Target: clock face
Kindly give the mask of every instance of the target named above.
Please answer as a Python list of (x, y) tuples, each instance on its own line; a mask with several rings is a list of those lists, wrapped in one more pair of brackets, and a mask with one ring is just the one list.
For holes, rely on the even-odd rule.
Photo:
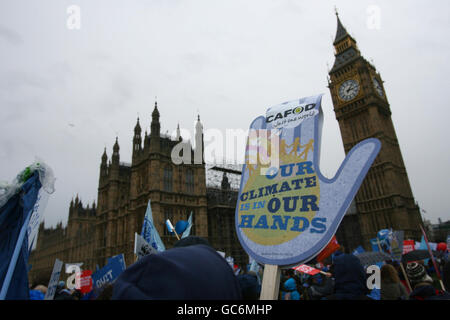
[(375, 77), (372, 79), (374, 87), (377, 93), (382, 97), (384, 96), (383, 94), (383, 90), (381, 85), (378, 80)]
[(359, 85), (357, 81), (352, 79), (346, 81), (340, 86), (339, 91), (339, 97), (345, 101), (349, 101), (356, 97), (359, 91)]

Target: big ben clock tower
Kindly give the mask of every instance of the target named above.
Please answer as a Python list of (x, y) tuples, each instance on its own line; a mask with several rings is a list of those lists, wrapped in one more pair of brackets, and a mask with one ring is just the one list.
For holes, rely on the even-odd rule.
[[(381, 229), (403, 230), (405, 239), (419, 239), (421, 234), (419, 226), (422, 222), (420, 211), (414, 200), (398, 141), (391, 117), (391, 110), (381, 77), (374, 66), (363, 58), (358, 48), (356, 41), (345, 29), (337, 14), (337, 30), (335, 39), (333, 44), (335, 48), (335, 62), (329, 73), (329, 87), (336, 117), (338, 121), (346, 155), (358, 142), (371, 137), (379, 138), (382, 146), (380, 152), (368, 173), (355, 198), (356, 210), (353, 210), (353, 217), (345, 217), (336, 235), (350, 250), (361, 244), (368, 247), (370, 239), (376, 237), (376, 233)], [(348, 232), (358, 233), (359, 237), (348, 237)]]

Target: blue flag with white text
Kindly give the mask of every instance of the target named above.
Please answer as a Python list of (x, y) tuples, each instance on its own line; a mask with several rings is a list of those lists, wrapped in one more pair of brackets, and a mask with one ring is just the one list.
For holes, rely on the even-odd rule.
[(106, 285), (106, 284), (113, 283), (125, 269), (125, 265), (124, 261), (123, 254), (108, 258), (107, 263), (103, 268), (95, 272), (92, 276), (93, 285), (96, 289), (100, 289)]
[(151, 206), (150, 200), (149, 199), (147, 210), (145, 215), (141, 233), (141, 236), (154, 248), (158, 251), (160, 252), (165, 251), (165, 247), (160, 237), (158, 232), (155, 227), (153, 221)]
[[(28, 275), (28, 260), (29, 256), (27, 228), (31, 213), (36, 202), (41, 185), (38, 172), (35, 172), (0, 209), (0, 278), (1, 298), (8, 299), (29, 300)], [(14, 268), (8, 273), (8, 268)]]

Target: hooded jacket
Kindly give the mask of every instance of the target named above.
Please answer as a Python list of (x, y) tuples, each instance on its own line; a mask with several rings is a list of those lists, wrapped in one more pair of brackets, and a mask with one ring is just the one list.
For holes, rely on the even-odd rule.
[(366, 282), (366, 274), (359, 260), (356, 256), (349, 254), (342, 254), (335, 257), (333, 264), (333, 270), (335, 281), (334, 294), (327, 299), (348, 300), (370, 299), (366, 296), (369, 292)]
[(159, 253), (145, 256), (125, 270), (119, 277), (114, 284), (112, 299), (137, 300), (234, 300), (241, 299), (241, 293), (238, 281), (228, 263), (211, 247), (204, 245), (195, 245), (186, 247), (175, 248)]

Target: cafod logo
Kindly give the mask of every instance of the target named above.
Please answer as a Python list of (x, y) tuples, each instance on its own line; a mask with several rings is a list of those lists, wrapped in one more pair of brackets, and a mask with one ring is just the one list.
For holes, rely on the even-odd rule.
[(266, 117), (266, 123), (270, 123), (273, 128), (277, 129), (283, 127), (287, 127), (289, 128), (298, 126), (301, 122), (318, 114), (315, 103), (310, 103), (308, 104), (304, 103), (302, 104), (298, 104), (292, 108), (285, 109), (285, 105), (283, 103), (280, 107), (282, 108), (273, 108), (269, 111)]
[(269, 108), (265, 116), (256, 118), (251, 124), (249, 134), (236, 209), (236, 228), (239, 240), (246, 251), (252, 258), (261, 263), (280, 265), (290, 265), (310, 260), (326, 246), (335, 233), (343, 217), (380, 149), (380, 142), (376, 139), (368, 139), (359, 143), (350, 151), (334, 177), (330, 179), (321, 174), (319, 166), (320, 131), (322, 127), (321, 95), (291, 101)]

